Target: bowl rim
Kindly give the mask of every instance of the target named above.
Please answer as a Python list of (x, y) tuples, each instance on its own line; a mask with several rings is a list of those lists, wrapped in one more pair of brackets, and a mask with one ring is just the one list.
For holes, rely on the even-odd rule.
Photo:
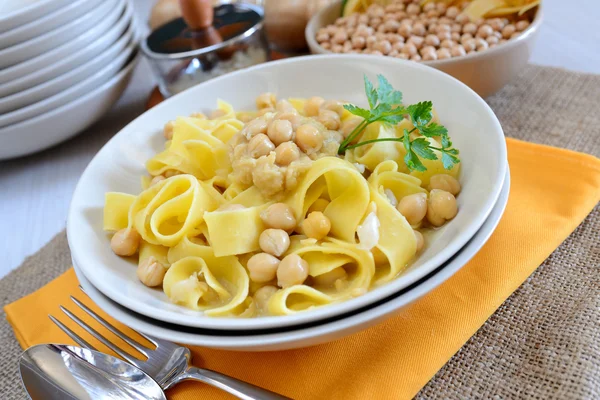
[[(489, 48), (484, 51), (474, 53), (463, 56), (450, 58), (445, 60), (420, 61), (417, 63), (437, 68), (459, 64), (464, 61), (476, 60), (483, 57), (508, 52), (515, 47), (528, 40), (537, 32), (544, 19), (542, 8), (542, 2), (537, 7), (533, 21), (519, 36), (493, 48)], [(339, 54), (323, 48), (316, 40), (315, 36), (317, 29), (317, 22), (319, 17), (335, 7), (339, 7), (342, 0), (338, 0), (322, 9), (311, 17), (305, 29), (305, 37), (310, 49), (318, 48), (321, 53), (314, 54)], [(356, 55), (369, 56), (373, 55), (360, 53)]]
[[(494, 131), (489, 134), (495, 141), (499, 162), (494, 180), (493, 188), (480, 212), (462, 232), (461, 236), (417, 270), (409, 271), (403, 274), (399, 278), (371, 290), (364, 295), (342, 302), (291, 315), (262, 317), (253, 319), (246, 319), (222, 317), (218, 318), (195, 315), (191, 317), (182, 313), (169, 312), (153, 308), (143, 302), (134, 302), (107, 282), (94, 276), (88, 276), (94, 285), (110, 298), (132, 310), (151, 317), (176, 324), (197, 327), (231, 330), (245, 330), (294, 325), (306, 322), (330, 317), (373, 302), (401, 289), (398, 285), (408, 286), (440, 265), (458, 251), (473, 236), (488, 217), (501, 192), (506, 171), (508, 167), (506, 144), (500, 123), (488, 104), (468, 86), (456, 79), (434, 68), (404, 60), (382, 57), (376, 62), (396, 66), (401, 65), (436, 75), (465, 90), (486, 112)], [(324, 62), (330, 61), (351, 63), (354, 59), (364, 62), (364, 57), (354, 54), (336, 55), (312, 55), (281, 60), (261, 64), (225, 75), (200, 84), (168, 99), (134, 119), (110, 140), (105, 145), (90, 162), (81, 177), (74, 191), (67, 219), (67, 234), (72, 256), (86, 272), (89, 268), (84, 261), (89, 256), (83, 255), (76, 244), (80, 239), (75, 233), (80, 211), (76, 209), (78, 200), (87, 185), (87, 177), (98, 162), (118, 138), (121, 132), (130, 130), (147, 112), (158, 113), (163, 109), (168, 107), (189, 92), (202, 92), (204, 85), (229, 79), (233, 76), (250, 73), (265, 68), (276, 68), (289, 63), (298, 63), (315, 61)]]

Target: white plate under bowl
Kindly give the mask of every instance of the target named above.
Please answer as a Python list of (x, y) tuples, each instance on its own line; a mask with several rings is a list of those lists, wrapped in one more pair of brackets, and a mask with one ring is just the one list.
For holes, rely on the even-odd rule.
[(251, 332), (235, 331), (221, 332), (213, 330), (189, 328), (166, 323), (142, 316), (122, 306), (108, 298), (92, 285), (75, 262), (73, 264), (80, 283), (88, 296), (104, 311), (112, 317), (131, 328), (162, 339), (184, 344), (229, 350), (248, 351), (271, 351), (292, 349), (311, 346), (335, 340), (372, 326), (397, 313), (404, 307), (440, 285), (448, 279), (470, 260), (485, 244), (497, 226), (504, 212), (508, 199), (510, 188), (510, 176), (507, 170), (505, 182), (499, 198), (491, 213), (483, 225), (468, 243), (446, 263), (409, 287), (382, 300), (375, 304), (343, 315), (304, 326)]
[(76, 0), (70, 4), (40, 18), (6, 32), (0, 34), (0, 49), (12, 46), (48, 32), (77, 18), (99, 4), (102, 0)]
[(0, 128), (21, 122), (65, 105), (88, 93), (95, 88), (101, 85), (112, 77), (118, 73), (131, 57), (137, 47), (137, 42), (131, 40), (124, 49), (113, 58), (97, 69), (96, 72), (91, 71), (90, 76), (79, 82), (56, 94), (37, 102), (11, 112), (4, 114), (0, 114)]
[(130, 26), (129, 30), (116, 42), (108, 49), (96, 57), (64, 74), (53, 79), (31, 88), (0, 99), (0, 113), (6, 113), (38, 102), (55, 95), (72, 87), (92, 76), (109, 64), (125, 51), (128, 44), (132, 49), (135, 45), (133, 27), (134, 26)]
[(42, 34), (24, 42), (0, 50), (0, 68), (5, 68), (19, 63), (53, 49), (69, 42), (88, 29), (98, 23), (110, 13), (115, 7), (120, 0), (106, 0), (97, 7), (94, 8), (83, 15), (49, 32)]
[[(476, 232), (488, 216), (500, 193), (506, 170), (506, 144), (500, 124), (489, 106), (468, 87), (446, 74), (419, 64), (391, 58), (373, 58), (351, 55), (301, 57), (267, 63), (223, 76), (188, 89), (146, 112), (127, 126), (105, 145), (86, 168), (75, 190), (67, 222), (67, 234), (73, 257), (91, 282), (107, 296), (131, 310), (163, 321), (186, 326), (228, 330), (262, 329), (296, 325), (331, 317), (371, 304), (402, 289), (431, 272), (457, 252)], [(435, 232), (427, 247), (406, 273), (391, 282), (354, 299), (287, 316), (275, 316), (256, 319), (216, 318), (205, 317), (203, 313), (172, 304), (162, 292), (145, 287), (137, 278), (135, 269), (130, 262), (115, 255), (110, 248), (108, 235), (102, 231), (104, 196), (106, 192), (114, 191), (138, 194), (140, 176), (146, 174), (145, 162), (165, 147), (161, 129), (166, 122), (180, 116), (214, 108), (218, 98), (231, 102), (236, 109), (251, 109), (258, 94), (271, 91), (282, 97), (306, 97), (318, 95), (328, 98), (339, 98), (365, 105), (363, 77), (365, 73), (373, 80), (378, 72), (387, 77), (394, 87), (403, 91), (406, 103), (432, 99), (441, 120), (448, 128), (462, 159), (461, 175), (462, 191), (458, 199), (459, 213), (451, 222)]]
[[(11, 94), (43, 82), (68, 71), (95, 56), (120, 36), (131, 21), (132, 13), (132, 8), (127, 1), (124, 1), (99, 22), (80, 35), (65, 44), (38, 56), (4, 69), (0, 69), (0, 96)], [(122, 5), (126, 5), (125, 13), (122, 13)]]
[(3, 0), (0, 4), (0, 32), (5, 32), (13, 29), (42, 17), (70, 3), (73, 0)]
[(140, 57), (139, 52), (122, 70), (106, 82), (90, 91), (83, 96), (72, 101), (58, 108), (22, 122), (0, 129), (0, 136), (3, 140), (3, 144), (0, 148), (0, 160), (12, 158), (36, 152), (45, 149), (61, 142), (79, 133), (102, 117), (116, 102), (127, 87), (134, 69)]

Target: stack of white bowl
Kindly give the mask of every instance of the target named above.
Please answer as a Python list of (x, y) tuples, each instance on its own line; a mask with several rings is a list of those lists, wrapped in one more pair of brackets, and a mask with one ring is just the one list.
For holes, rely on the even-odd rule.
[(138, 35), (133, 18), (133, 10), (129, 0), (7, 0), (0, 4), (0, 136), (3, 144), (0, 148), (0, 160), (32, 153), (44, 149), (76, 135), (101, 117), (118, 99), (126, 87), (139, 56), (137, 51)]

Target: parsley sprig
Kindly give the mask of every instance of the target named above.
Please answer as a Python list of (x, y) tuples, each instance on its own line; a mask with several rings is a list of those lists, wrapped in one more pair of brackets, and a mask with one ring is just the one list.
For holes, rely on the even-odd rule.
[[(343, 107), (353, 114), (363, 118), (362, 122), (357, 126), (339, 146), (338, 154), (343, 155), (348, 150), (372, 143), (388, 141), (401, 142), (406, 150), (405, 163), (410, 171), (427, 171), (420, 159), (435, 160), (439, 159), (434, 151), (439, 151), (442, 156), (442, 162), (445, 169), (451, 169), (456, 164), (460, 162), (457, 149), (453, 148), (447, 130), (444, 126), (431, 121), (433, 117), (432, 109), (433, 105), (431, 101), (426, 101), (404, 107), (402, 103), (402, 93), (392, 87), (385, 77), (378, 75), (378, 85), (376, 89), (366, 76), (364, 77), (366, 94), (370, 109), (361, 108), (351, 104), (347, 104)], [(402, 137), (373, 139), (351, 144), (358, 135), (369, 125), (375, 122), (381, 122), (387, 124), (396, 125), (402, 121), (408, 115), (414, 127), (409, 131), (404, 129)], [(432, 146), (427, 138), (440, 137), (441, 147)], [(411, 140), (409, 135), (417, 130), (422, 136)]]

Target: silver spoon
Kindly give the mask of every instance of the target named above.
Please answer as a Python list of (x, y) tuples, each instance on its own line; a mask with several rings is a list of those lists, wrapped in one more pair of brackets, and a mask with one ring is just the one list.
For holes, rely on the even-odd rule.
[(166, 400), (166, 396), (159, 385), (145, 373), (136, 367), (117, 358), (98, 352), (73, 346), (56, 344), (46, 344), (30, 347), (21, 355), (19, 363), (22, 381), (28, 393), (32, 400), (88, 400), (103, 399), (126, 400)]

